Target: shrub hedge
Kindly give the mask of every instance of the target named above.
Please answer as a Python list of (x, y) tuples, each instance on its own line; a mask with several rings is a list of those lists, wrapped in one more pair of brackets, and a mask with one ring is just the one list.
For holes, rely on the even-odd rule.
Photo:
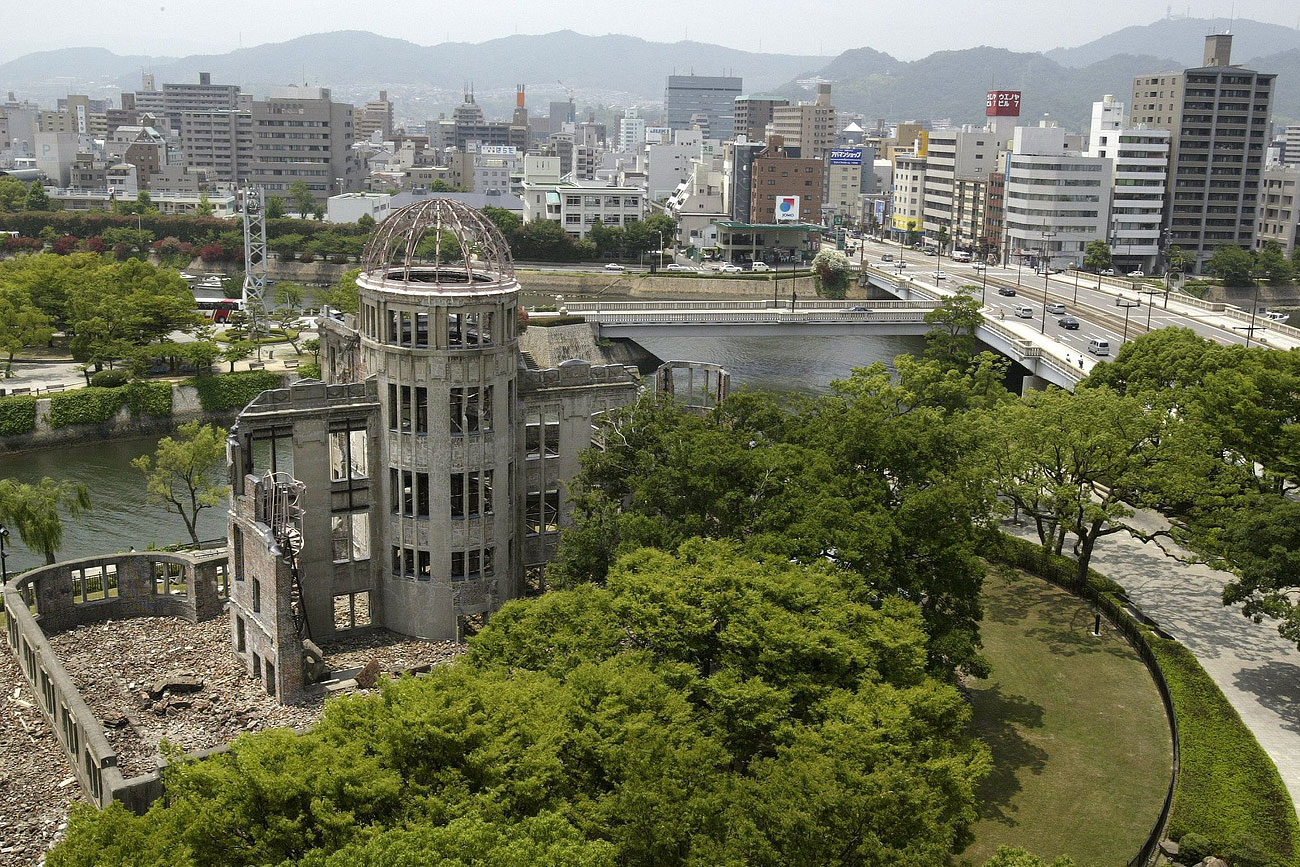
[(123, 388), (89, 387), (50, 395), (50, 426), (55, 429), (76, 424), (101, 424), (111, 421), (127, 400)]
[(265, 371), (242, 371), (234, 373), (197, 377), (187, 380), (187, 384), (195, 387), (198, 392), (202, 408), (206, 411), (218, 411), (242, 408), (263, 391), (280, 387), (282, 382), (281, 375), (273, 372)]
[(129, 376), (126, 370), (120, 369), (107, 369), (96, 372), (92, 375), (90, 379), (89, 385), (94, 387), (109, 388), (115, 388), (125, 385), (129, 380)]
[(17, 395), (0, 398), (0, 435), (6, 436), (11, 435), (29, 433), (35, 430), (37, 397), (29, 395)]
[(126, 385), (123, 389), (126, 404), (134, 415), (146, 414), (156, 416), (169, 416), (172, 411), (172, 383), (163, 381), (134, 381)]
[(1300, 824), (1291, 800), (1276, 767), (1234, 709), (1188, 649), (1177, 642), (1152, 636), (1148, 638), (1167, 680), (1179, 718), (1181, 745), (1181, 767), (1174, 806), (1168, 825), (1168, 835), (1176, 840), (1195, 834), (1206, 839), (1215, 852), (1226, 854), (1249, 844), (1262, 846), (1278, 865), (1299, 866), (1296, 848), (1300, 840)]
[(556, 327), (566, 325), (579, 324), (585, 322), (585, 317), (574, 314), (561, 315), (546, 317), (531, 317), (529, 320), (529, 327)]

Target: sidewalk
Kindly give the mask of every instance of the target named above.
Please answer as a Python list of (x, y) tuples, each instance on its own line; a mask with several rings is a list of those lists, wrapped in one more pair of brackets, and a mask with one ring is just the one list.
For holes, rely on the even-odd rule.
[[(1135, 604), (1193, 653), (1274, 762), (1300, 813), (1300, 649), (1278, 635), (1274, 621), (1256, 624), (1243, 616), (1238, 607), (1224, 607), (1219, 596), (1232, 574), (1200, 565), (1188, 565), (1166, 556), (1155, 543), (1144, 544), (1124, 532), (1101, 538), (1096, 545), (1091, 566), (1121, 584)], [(1147, 511), (1130, 520), (1146, 533), (1166, 525), (1162, 517)], [(1032, 526), (1007, 528), (1018, 535), (1036, 540)], [(1189, 553), (1162, 538), (1163, 543), (1183, 556)]]

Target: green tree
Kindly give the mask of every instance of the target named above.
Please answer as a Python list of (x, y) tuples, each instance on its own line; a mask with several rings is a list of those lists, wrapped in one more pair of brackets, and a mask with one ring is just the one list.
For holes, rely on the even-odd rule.
[(322, 295), (323, 304), (345, 313), (356, 314), (359, 308), (359, 292), (356, 281), (360, 274), (360, 269), (351, 269), (340, 278), (337, 284)]
[(136, 205), (136, 214), (157, 214), (157, 209), (153, 204), (150, 194), (145, 190), (141, 190), (137, 192)]
[(1101, 289), (1101, 271), (1112, 267), (1113, 257), (1109, 246), (1106, 241), (1098, 239), (1088, 243), (1085, 249), (1084, 266), (1088, 269), (1098, 274), (1098, 289)]
[(70, 345), (74, 358), (80, 361), (93, 360), (101, 361), (117, 357), (123, 345), (141, 345), (163, 340), (173, 331), (194, 329), (205, 320), (195, 312), (192, 291), (175, 271), (158, 268), (143, 261), (132, 259), (120, 264), (98, 269), (89, 282), (71, 287), (67, 303), (67, 317), (73, 336)]
[(358, 228), (367, 233), (374, 229), (376, 222), (374, 217), (368, 213), (363, 213), (358, 219), (356, 223)]
[(153, 456), (144, 455), (132, 461), (132, 465), (144, 475), (149, 495), (180, 515), (194, 545), (198, 546), (197, 519), (202, 510), (219, 505), (230, 489), (223, 483), (226, 430), (213, 425), (203, 425), (196, 421), (179, 426), (176, 437), (167, 436), (160, 440)]
[(25, 208), (28, 196), (30, 191), (27, 185), (14, 177), (4, 176), (0, 178), (0, 212), (19, 212)]
[(1193, 257), (1177, 245), (1171, 245), (1165, 249), (1164, 256), (1168, 271), (1186, 272), (1193, 262)]
[(819, 294), (831, 299), (842, 299), (846, 297), (848, 287), (851, 281), (852, 269), (851, 263), (841, 252), (828, 248), (824, 248), (817, 253), (812, 266), (819, 280)]
[(1267, 240), (1255, 254), (1255, 273), (1265, 278), (1272, 284), (1288, 284), (1294, 281), (1295, 272), (1291, 263), (1286, 259), (1280, 244), (1274, 240)]
[(965, 369), (975, 354), (975, 331), (984, 321), (980, 303), (973, 298), (973, 290), (978, 287), (964, 286), (954, 295), (946, 298), (936, 307), (925, 314), (924, 320), (930, 328), (926, 335), (925, 357), (933, 359), (948, 367)]
[(215, 209), (210, 200), (206, 189), (200, 191), (200, 199), (195, 208), (195, 215), (199, 217), (209, 217), (213, 215)]
[(521, 222), (519, 216), (507, 209), (494, 206), (485, 206), (482, 210), (485, 216), (495, 224), (505, 238), (509, 241), (519, 229)]
[(304, 218), (315, 210), (316, 204), (315, 196), (304, 180), (291, 182), (287, 190), (287, 204), (298, 213), (300, 218)]
[(0, 282), (0, 351), (7, 353), (7, 361), (11, 365), (17, 352), (26, 347), (47, 343), (54, 333), (52, 319), (35, 305), (28, 294), (21, 288)]
[(1148, 395), (1120, 395), (1108, 388), (1080, 387), (1074, 393), (1052, 390), (1033, 393), (1023, 401), (1006, 404), (997, 411), (988, 439), (994, 472), (1002, 491), (1021, 512), (1034, 521), (1042, 545), (1060, 552), (1067, 534), (1073, 535), (1078, 581), (1084, 582), (1096, 542), (1103, 536), (1126, 532), (1144, 539), (1152, 536), (1126, 521), (1137, 509), (1196, 499), (1215, 468), (1214, 445), (1200, 425), (1171, 413), (1167, 404)]
[(100, 279), (101, 273), (114, 266), (104, 262), (100, 256), (88, 253), (78, 253), (66, 256), (44, 253), (0, 261), (0, 287), (20, 291), (30, 297), (37, 308), (53, 319), (56, 328), (68, 327), (67, 306), (69, 297), (76, 294), (82, 286)]
[(438, 193), (455, 192), (459, 190), (448, 184), (442, 178), (435, 178), (431, 183), (429, 187), (429, 192), (434, 193)]
[(1253, 262), (1251, 254), (1243, 248), (1234, 246), (1224, 246), (1218, 248), (1206, 263), (1206, 269), (1212, 274), (1219, 277), (1227, 287), (1244, 287), (1253, 285), (1252, 272)]
[(44, 555), (47, 565), (56, 562), (56, 553), (63, 545), (64, 513), (74, 519), (91, 507), (88, 491), (85, 485), (45, 477), (39, 483), (31, 485), (10, 479), (0, 480), (0, 522), (16, 528), (25, 546), (34, 553)]
[(949, 233), (946, 227), (941, 226), (936, 233), (936, 239), (939, 255), (943, 255), (947, 248), (950, 237)]
[(909, 247), (915, 245), (919, 239), (919, 224), (915, 219), (907, 221), (906, 238), (906, 243)]
[(220, 357), (230, 365), (229, 372), (233, 373), (237, 362), (251, 356), (257, 350), (257, 345), (254, 341), (246, 339), (237, 339), (227, 344), (220, 352)]
[(33, 181), (30, 185), (25, 205), (27, 211), (48, 211), (55, 210), (52, 201), (46, 192), (43, 185), (40, 181)]
[(265, 206), (265, 215), (268, 220), (284, 218), (286, 212), (286, 203), (282, 196), (272, 195), (267, 198)]

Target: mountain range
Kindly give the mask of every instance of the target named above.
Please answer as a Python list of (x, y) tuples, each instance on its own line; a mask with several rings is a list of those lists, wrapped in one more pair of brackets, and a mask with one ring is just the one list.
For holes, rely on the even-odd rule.
[(1045, 114), (1071, 128), (1087, 126), (1092, 102), (1109, 92), (1128, 102), (1133, 76), (1199, 65), (1204, 35), (1232, 25), (1235, 63), (1278, 75), (1273, 115), (1280, 123), (1300, 122), (1300, 30), (1247, 20), (1166, 18), (1148, 25), (1125, 28), (1081, 46), (1031, 53), (982, 46), (958, 51), (942, 51), (908, 63), (866, 46), (831, 57), (750, 52), (697, 42), (656, 43), (628, 35), (586, 36), (567, 30), (539, 36), (514, 35), (477, 44), (451, 43), (427, 46), (361, 31), (322, 33), (221, 54), (168, 57), (118, 56), (104, 49), (78, 48), (32, 53), (0, 65), (0, 89), (48, 102), (71, 91), (102, 97), (140, 87), (140, 72), (152, 72), (157, 82), (195, 81), (199, 72), (211, 72), (215, 82), (236, 82), (255, 95), (276, 84), (307, 82), (332, 87), (337, 98), (361, 101), (387, 88), (400, 116), (421, 119), (455, 107), (463, 88), (473, 87), (489, 116), (508, 112), (516, 83), (527, 83), (531, 107), (572, 92), (581, 102), (602, 105), (642, 105), (661, 101), (667, 74), (741, 75), (746, 92), (775, 90), (797, 100), (809, 97), (809, 79), (830, 79), (837, 108), (872, 118), (929, 120), (947, 117), (958, 123), (981, 121), (985, 90), (993, 88), (1022, 90), (1022, 117), (1034, 122)]

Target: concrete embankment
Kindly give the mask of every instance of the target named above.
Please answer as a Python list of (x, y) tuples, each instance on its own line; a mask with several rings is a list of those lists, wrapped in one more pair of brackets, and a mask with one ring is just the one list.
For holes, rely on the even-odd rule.
[[(778, 279), (742, 278), (684, 275), (657, 275), (557, 272), (520, 270), (517, 274), (520, 285), (526, 295), (562, 295), (566, 298), (611, 297), (652, 300), (726, 299), (762, 299), (776, 297), (789, 300), (792, 291), (802, 298), (816, 297), (816, 290), (813, 276), (801, 276), (793, 280), (786, 275)], [(866, 297), (855, 284), (850, 290), (849, 297)]]

